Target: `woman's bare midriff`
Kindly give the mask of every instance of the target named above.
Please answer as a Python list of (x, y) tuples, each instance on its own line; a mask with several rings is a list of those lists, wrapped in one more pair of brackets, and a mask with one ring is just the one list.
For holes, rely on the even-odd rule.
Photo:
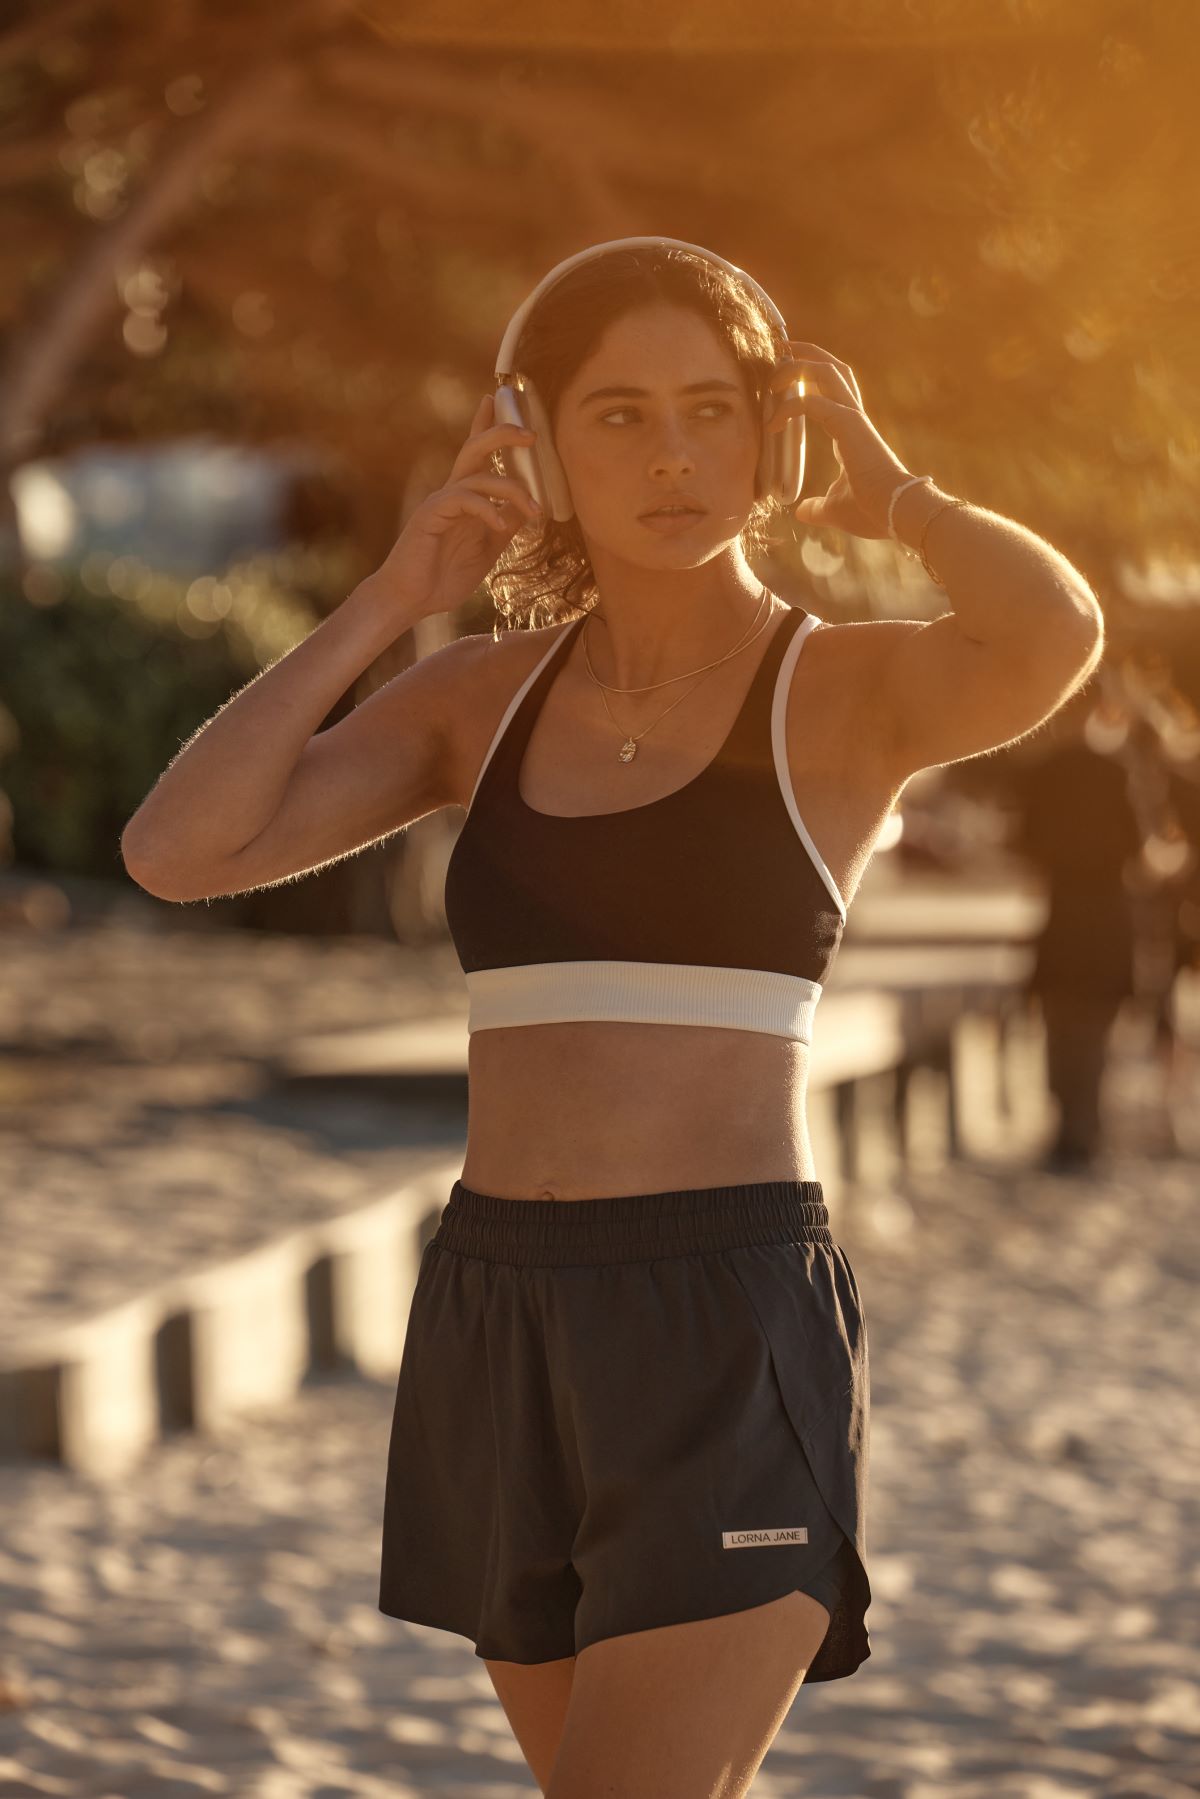
[[(470, 1035), (468, 1141), (461, 1179), (465, 1187), (501, 1198), (574, 1200), (783, 1179), (818, 1180), (806, 1122), (809, 1047), (793, 1039), (727, 1028), (604, 1020), (481, 1030)], [(793, 678), (789, 715), (802, 719), (806, 754), (791, 761), (797, 799), (841, 893), (851, 898), (899, 789), (872, 751), (867, 635), (860, 626), (821, 626)], [(526, 750), (520, 779), (527, 803), (546, 813), (569, 812), (581, 791), (590, 810), (610, 810), (629, 788), (618, 785), (608, 735), (595, 744), (582, 726), (587, 680), (567, 663), (552, 684)], [(694, 747), (674, 770), (658, 766), (664, 792), (712, 756), (746, 694), (752, 668), (714, 677), (706, 743)], [(507, 645), (519, 658), (486, 704), (474, 708), (464, 756), (463, 793), (469, 795), (493, 729), (520, 678), (531, 670), (540, 645)]]
[(725, 1028), (594, 1021), (478, 1031), (470, 1036), (468, 1141), (461, 1179), (473, 1191), (515, 1199), (584, 1199), (781, 1179), (817, 1179), (805, 1119), (808, 1047), (794, 1040)]

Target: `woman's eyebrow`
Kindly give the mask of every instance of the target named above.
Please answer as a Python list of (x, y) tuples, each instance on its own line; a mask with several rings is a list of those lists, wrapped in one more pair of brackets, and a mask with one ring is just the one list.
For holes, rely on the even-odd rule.
[[(617, 397), (622, 398), (629, 397), (642, 398), (651, 396), (651, 390), (633, 386), (604, 386), (591, 391), (580, 399), (579, 405), (583, 406), (596, 399)], [(717, 390), (735, 392), (739, 391), (737, 384), (723, 379), (715, 378), (687, 384), (677, 391), (684, 395)]]

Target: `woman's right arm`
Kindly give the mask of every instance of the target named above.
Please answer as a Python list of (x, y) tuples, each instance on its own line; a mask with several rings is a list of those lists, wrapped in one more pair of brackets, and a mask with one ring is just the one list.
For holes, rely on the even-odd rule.
[[(317, 729), (336, 703), (405, 626), (402, 613), (364, 582), (305, 639), (231, 698), (181, 749), (127, 824), (120, 840), (126, 870), (139, 885), (161, 898), (182, 901), (239, 893), (321, 864), (382, 834), (371, 828), (377, 819), (394, 816), (398, 825), (430, 809), (442, 747), (441, 707), (444, 703), (444, 652), (425, 658), (325, 732)], [(338, 792), (337, 758), (328, 753), (348, 736), (360, 771), (354, 783), (345, 765)], [(263, 840), (286, 807), (285, 831)], [(337, 807), (344, 829), (334, 834)]]
[(385, 562), (303, 641), (237, 693), (185, 744), (125, 827), (120, 843), (127, 872), (155, 896), (182, 902), (243, 892), (315, 870), (455, 801), (454, 720), (469, 702), (467, 681), (486, 653), (491, 639), (459, 638), (403, 671), (332, 727), (318, 731), (322, 719), (385, 648), (427, 614), (455, 608), (471, 595), (517, 527), (538, 517), (520, 482), (485, 471), (496, 448), (532, 435), (511, 426), (490, 426), (491, 396), (485, 396), (448, 482), (418, 507)]

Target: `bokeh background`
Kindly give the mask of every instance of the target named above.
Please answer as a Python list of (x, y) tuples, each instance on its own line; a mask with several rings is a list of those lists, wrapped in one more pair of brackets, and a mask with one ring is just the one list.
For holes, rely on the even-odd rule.
[[(551, 265), (590, 243), (650, 231), (706, 245), (755, 275), (801, 335), (853, 365), (870, 418), (911, 469), (1036, 531), (1075, 562), (1104, 610), (1107, 653), (1080, 700), (1011, 749), (915, 777), (898, 803), (849, 924), (839, 978), (860, 993), (914, 992), (918, 938), (956, 1122), (922, 1167), (847, 1162), (838, 1231), (862, 1272), (877, 1372), (876, 1656), (854, 1681), (802, 1695), (755, 1792), (1179, 1799), (1194, 1790), (1200, 1706), (1193, 1605), (1197, 1427), (1183, 1372), (1194, 1360), (1200, 895), (1200, 12), (1193, 0), (614, 0), (501, 8), (478, 1), (12, 0), (0, 21), (0, 1190), (5, 1251), (0, 1391), (7, 1399), (0, 1789), (21, 1794), (526, 1792), (533, 1789), (471, 1648), (377, 1617), (372, 1589), (390, 1387), (385, 1372), (333, 1371), (210, 1427), (158, 1388), (150, 1449), (105, 1463), (45, 1351), (33, 1426), (28, 1347), (294, 1229), (351, 1213), (462, 1147), (463, 1095), (436, 1054), (395, 1027), (461, 1020), (461, 982), (446, 939), (441, 880), (462, 814), (442, 812), (305, 880), (180, 908), (141, 893), (122, 868), (119, 832), (185, 738), (377, 568), (415, 504), (448, 476), (515, 308)], [(785, 522), (762, 575), (829, 621), (938, 617), (947, 599), (896, 546)], [(493, 626), (483, 589), (456, 616), (424, 620), (369, 668), (324, 724), (453, 635)], [(932, 995), (998, 1026), (973, 1089)], [(850, 1141), (867, 1077), (842, 1084), (829, 1149)], [(295, 1046), (338, 1028), (358, 1047), (299, 1066)], [(810, 425), (808, 492), (834, 478), (829, 441)], [(988, 1112), (1007, 1040), (1010, 1111)], [(134, 1416), (119, 1380), (96, 1417)]]
[[(788, 4), (578, 9), (530, 0), (518, 24), (474, 3), (260, 6), (232, 4), (27, 7), (0, 40), (4, 203), (0, 441), (7, 513), (0, 693), (10, 863), (119, 879), (118, 832), (181, 740), (235, 687), (288, 647), (383, 557), (412, 505), (445, 476), (491, 373), (503, 323), (547, 267), (587, 243), (652, 230), (708, 245), (756, 274), (801, 334), (853, 364), (871, 417), (909, 466), (1045, 535), (1083, 570), (1104, 606), (1111, 664), (1137, 674), (1182, 723), (1193, 723), (1200, 690), (1200, 605), (1197, 17), (1190, 0)], [(815, 609), (832, 618), (936, 615), (941, 599), (896, 548), (793, 527), (777, 558), (811, 583)], [(229, 902), (229, 915), (318, 930), (382, 923), (405, 840), (276, 895)], [(397, 643), (347, 706), (417, 651)], [(826, 441), (812, 430), (812, 491), (833, 473)], [(392, 896), (403, 929), (419, 924), (420, 905)], [(484, 623), (482, 602), (448, 628)]]

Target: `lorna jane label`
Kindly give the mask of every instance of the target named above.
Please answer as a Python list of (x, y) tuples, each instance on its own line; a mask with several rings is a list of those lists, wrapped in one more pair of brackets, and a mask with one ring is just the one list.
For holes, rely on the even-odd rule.
[(771, 1544), (808, 1543), (808, 1527), (783, 1527), (773, 1529), (722, 1531), (722, 1543), (724, 1548), (748, 1547)]

